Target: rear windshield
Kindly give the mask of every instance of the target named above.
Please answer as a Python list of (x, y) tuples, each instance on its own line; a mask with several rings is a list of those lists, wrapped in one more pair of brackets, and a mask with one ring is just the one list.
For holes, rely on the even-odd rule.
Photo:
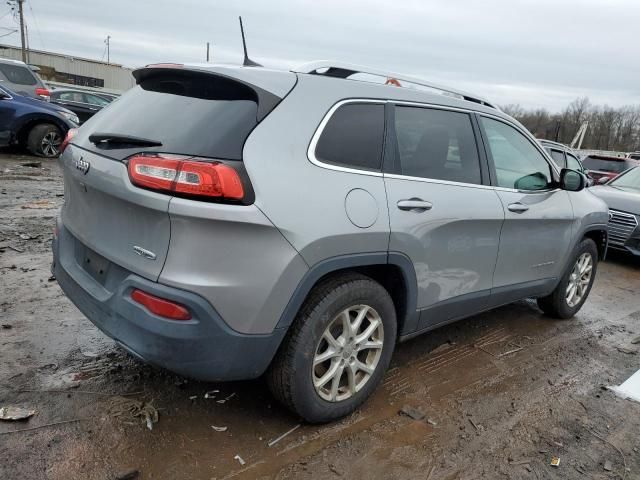
[[(74, 143), (109, 156), (121, 159), (141, 150), (233, 160), (241, 160), (244, 142), (257, 123), (258, 100), (254, 91), (247, 86), (232, 80), (207, 74), (185, 73), (164, 74), (145, 79), (85, 123)], [(160, 142), (162, 146), (147, 148), (123, 145), (92, 145), (88, 138), (90, 134), (113, 134), (137, 137)]]
[(14, 84), (21, 85), (36, 85), (37, 81), (35, 77), (28, 68), (23, 66), (0, 63), (0, 71), (6, 78), (9, 82)]
[(631, 162), (626, 161), (622, 160), (610, 160), (590, 157), (586, 157), (582, 162), (584, 167), (591, 170), (603, 171), (607, 172), (620, 173), (632, 166)]

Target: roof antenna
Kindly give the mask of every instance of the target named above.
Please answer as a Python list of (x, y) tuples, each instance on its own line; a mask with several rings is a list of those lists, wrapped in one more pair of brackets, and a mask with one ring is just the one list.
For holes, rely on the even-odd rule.
[(242, 20), (241, 16), (239, 16), (240, 27), (241, 31), (243, 46), (244, 51), (244, 55), (243, 66), (256, 67), (262, 67), (262, 65), (258, 63), (251, 60), (248, 56), (246, 42), (245, 37)]

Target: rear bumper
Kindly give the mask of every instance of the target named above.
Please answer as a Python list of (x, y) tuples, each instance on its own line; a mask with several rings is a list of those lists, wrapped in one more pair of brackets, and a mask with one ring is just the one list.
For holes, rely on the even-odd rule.
[[(78, 263), (79, 242), (58, 221), (58, 235), (53, 244), (54, 263), (52, 269), (61, 288), (67, 296), (91, 322), (131, 353), (147, 362), (195, 379), (210, 381), (224, 381), (256, 378), (266, 371), (287, 330), (277, 329), (267, 335), (250, 335), (238, 333), (230, 328), (210, 304), (200, 296), (187, 291), (162, 285), (143, 278), (113, 264), (109, 266), (103, 279), (97, 280)], [(186, 306), (193, 315), (190, 321), (174, 321), (166, 320), (151, 313), (144, 307), (131, 300), (130, 293), (135, 287), (155, 295), (178, 302)]]

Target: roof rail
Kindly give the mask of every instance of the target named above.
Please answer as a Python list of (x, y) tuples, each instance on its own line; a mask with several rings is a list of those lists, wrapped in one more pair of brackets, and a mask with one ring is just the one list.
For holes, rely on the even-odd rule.
[[(317, 61), (302, 65), (291, 70), (296, 73), (315, 74), (339, 78), (347, 79), (351, 76), (360, 73), (383, 77), (422, 86), (427, 87), (458, 98), (490, 107), (499, 110), (498, 107), (485, 99), (469, 93), (443, 86), (418, 78), (385, 71), (360, 65), (334, 61)], [(324, 73), (318, 70), (326, 70)]]

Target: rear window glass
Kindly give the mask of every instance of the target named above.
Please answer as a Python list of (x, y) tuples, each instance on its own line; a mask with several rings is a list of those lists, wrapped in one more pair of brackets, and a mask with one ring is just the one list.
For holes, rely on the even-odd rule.
[(108, 155), (123, 158), (140, 151), (140, 147), (125, 148), (121, 145), (96, 147), (88, 141), (89, 134), (117, 134), (143, 138), (160, 142), (163, 146), (141, 149), (143, 150), (241, 161), (244, 142), (257, 123), (258, 98), (252, 89), (238, 82), (213, 75), (184, 72), (173, 74), (163, 74), (143, 80), (136, 86), (84, 124), (78, 136), (78, 144), (91, 149), (109, 150)]
[(322, 132), (315, 151), (316, 158), (320, 161), (337, 165), (361, 169), (374, 170), (379, 170), (381, 166), (384, 131), (384, 106), (380, 104), (359, 104), (355, 103), (342, 106), (333, 114)]
[(0, 71), (6, 78), (10, 83), (21, 85), (36, 85), (37, 81), (35, 77), (28, 68), (23, 66), (6, 64), (0, 63)]
[(610, 172), (616, 173), (620, 173), (632, 166), (631, 162), (626, 161), (622, 160), (610, 160), (590, 157), (586, 157), (582, 162), (584, 167), (591, 170)]

